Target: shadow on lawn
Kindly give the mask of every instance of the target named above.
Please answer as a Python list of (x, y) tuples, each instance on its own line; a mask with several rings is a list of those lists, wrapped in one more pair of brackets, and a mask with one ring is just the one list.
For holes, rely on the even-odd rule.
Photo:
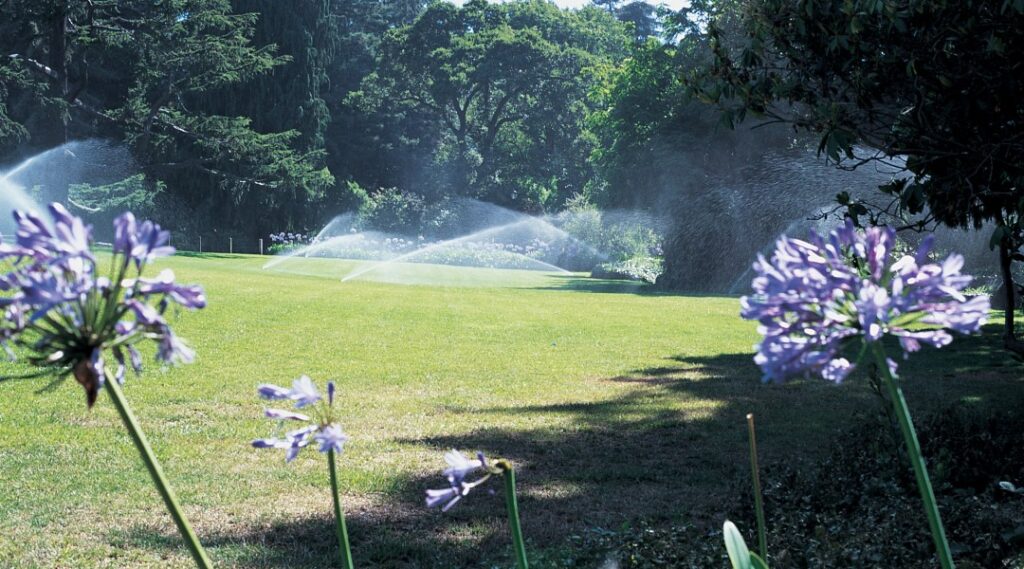
[(547, 290), (604, 293), (617, 293), (632, 294), (644, 296), (683, 296), (736, 298), (736, 295), (717, 294), (704, 292), (690, 292), (671, 290), (663, 290), (644, 282), (621, 279), (604, 279), (585, 276), (553, 274), (548, 276), (551, 285), (534, 287), (535, 290)]
[(208, 252), (186, 251), (179, 250), (174, 253), (174, 256), (180, 257), (204, 259), (238, 259), (244, 256), (241, 254)]
[[(458, 526), (457, 520), (440, 520), (432, 532), (428, 519), (434, 516), (389, 513), (384, 516), (350, 512), (346, 518), (356, 566), (407, 569), (454, 567), (474, 567), (473, 559), (479, 559), (478, 547), (490, 551), (501, 550), (500, 535), (496, 528), (486, 528), (490, 535), (480, 544), (452, 539), (431, 541), (430, 538), (446, 526)], [(201, 534), (200, 538), (216, 566), (264, 568), (315, 569), (341, 566), (333, 516), (327, 503), (323, 514), (279, 521), (261, 527), (241, 528), (218, 532)], [(113, 544), (143, 548), (176, 550), (187, 557), (181, 538), (171, 527), (136, 526), (112, 538)]]
[[(874, 420), (882, 408), (860, 375), (839, 386), (819, 380), (801, 380), (782, 385), (763, 385), (748, 352), (705, 357), (676, 356), (621, 376), (595, 380), (626, 384), (621, 396), (591, 403), (463, 409), (459, 411), (491, 416), (554, 415), (565, 417), (558, 428), (488, 428), (461, 435), (398, 440), (403, 444), (425, 445), (440, 451), (453, 447), (511, 459), (517, 466), (524, 530), (533, 547), (558, 546), (594, 527), (616, 529), (641, 518), (655, 523), (681, 519), (706, 531), (719, 527), (723, 519), (743, 510), (736, 505), (749, 477), (745, 422), (748, 411), (758, 416), (759, 440), (765, 462), (810, 459), (826, 453), (829, 440), (858, 421)], [(408, 568), (511, 565), (502, 498), (479, 491), (443, 517), (422, 507), (423, 489), (444, 485), (440, 476), (435, 474), (401, 481), (389, 505), (354, 511), (348, 516), (355, 556), (361, 566)], [(959, 401), (1001, 409), (1014, 409), (1024, 398), (1020, 365), (1001, 351), (997, 327), (979, 338), (961, 338), (948, 349), (920, 354), (902, 366), (908, 398), (915, 415), (942, 409)], [(241, 567), (323, 567), (333, 562), (336, 551), (328, 503), (324, 505), (324, 516), (276, 523), (272, 526), (205, 536), (215, 555), (235, 558)], [(144, 531), (128, 538), (142, 546), (178, 547), (177, 539), (162, 543)]]

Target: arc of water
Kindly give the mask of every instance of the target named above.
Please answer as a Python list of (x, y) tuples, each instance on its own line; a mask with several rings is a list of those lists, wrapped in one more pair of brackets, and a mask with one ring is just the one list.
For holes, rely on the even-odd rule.
[(0, 198), (6, 199), (10, 205), (10, 211), (16, 210), (31, 211), (41, 213), (45, 211), (25, 192), (24, 188), (19, 185), (12, 180), (13, 177), (25, 170), (34, 163), (38, 155), (27, 159), (14, 168), (4, 173), (0, 174)]
[[(774, 238), (760, 249), (759, 254), (769, 255), (779, 239), (792, 233), (802, 225), (804, 225), (818, 217), (825, 211), (826, 207), (822, 206), (815, 209), (800, 218), (793, 221), (781, 232)], [(739, 294), (749, 289), (754, 273), (753, 262), (750, 262), (745, 271), (736, 278), (727, 290), (727, 294)], [(840, 224), (838, 221), (831, 224), (825, 224), (826, 228)], [(817, 225), (821, 225), (825, 222), (819, 221)], [(819, 226), (819, 230), (825, 228)]]
[(354, 235), (344, 235), (333, 237), (324, 241), (319, 241), (283, 255), (276, 256), (264, 265), (262, 269), (270, 269), (290, 259), (297, 257), (307, 257), (323, 251), (328, 251), (342, 242), (350, 240), (354, 237), (364, 234), (356, 234)]
[(22, 171), (26, 169), (36, 160), (37, 156), (33, 156), (25, 160), (17, 166), (7, 172), (0, 175), (0, 181), (8, 181), (12, 176), (16, 175)]
[[(521, 220), (496, 227), (490, 228), (467, 235), (434, 243), (410, 252), (369, 266), (355, 271), (345, 276), (341, 281), (345, 282), (354, 279), (371, 272), (390, 265), (406, 261), (411, 258), (455, 244), (477, 240), (532, 222), (539, 221), (534, 218), (530, 217)], [(572, 273), (549, 263), (534, 260), (540, 265), (550, 268), (554, 272), (566, 274)]]

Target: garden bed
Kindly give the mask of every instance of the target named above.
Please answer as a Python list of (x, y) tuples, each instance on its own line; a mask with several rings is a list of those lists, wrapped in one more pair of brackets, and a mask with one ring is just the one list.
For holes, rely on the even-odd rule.
[[(816, 462), (799, 458), (767, 465), (762, 473), (768, 526), (769, 559), (772, 569), (844, 567), (869, 568), (929, 568), (938, 566), (912, 473), (897, 447), (901, 438), (880, 419), (863, 424), (836, 437), (830, 454)], [(1024, 453), (1019, 452), (1024, 421), (1018, 414), (983, 415), (965, 407), (957, 407), (921, 420), (919, 435), (933, 475), (934, 485), (958, 567), (964, 569), (1024, 566), (1024, 495), (1001, 483), (1024, 484)], [(623, 568), (726, 566), (720, 530), (682, 523), (663, 525), (642, 523), (624, 534), (589, 534), (588, 548), (606, 551), (605, 556), (618, 559)], [(756, 543), (753, 504), (747, 480), (737, 480), (735, 502), (726, 506), (752, 546)]]

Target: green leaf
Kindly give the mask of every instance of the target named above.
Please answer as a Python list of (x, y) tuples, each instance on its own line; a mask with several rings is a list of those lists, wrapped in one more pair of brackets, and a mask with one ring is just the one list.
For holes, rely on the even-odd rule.
[(726, 521), (723, 526), (723, 535), (726, 547), (733, 569), (753, 569), (753, 564), (751, 554), (748, 549), (743, 538), (738, 529), (731, 521)]
[(752, 569), (768, 569), (768, 566), (766, 562), (756, 554), (750, 553), (751, 563)]
[(1000, 225), (995, 228), (990, 239), (989, 247), (993, 250), (998, 247), (1005, 237), (1007, 237), (1009, 233), (1009, 229), (1004, 226)]

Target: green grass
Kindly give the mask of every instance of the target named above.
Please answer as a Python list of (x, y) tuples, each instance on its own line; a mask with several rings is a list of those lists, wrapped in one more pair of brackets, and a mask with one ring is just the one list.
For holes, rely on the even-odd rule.
[[(209, 255), (166, 260), (182, 281), (204, 284), (211, 304), (203, 312), (182, 314), (175, 327), (200, 353), (194, 365), (162, 370), (151, 363), (143, 378), (130, 378), (125, 390), (201, 538), (218, 565), (244, 567), (327, 567), (335, 560), (326, 462), (311, 449), (287, 466), (280, 451), (250, 449), (247, 442), (272, 431), (253, 390), (259, 382), (287, 384), (300, 374), (338, 381), (346, 432), (353, 438), (341, 458), (346, 506), (357, 563), (365, 567), (439, 567), (511, 565), (501, 499), (480, 491), (447, 515), (422, 509), (422, 490), (441, 485), (442, 451), (452, 446), (508, 458), (517, 463), (524, 531), (535, 552), (562, 550), (589, 527), (617, 528), (633, 520), (681, 518), (720, 528), (723, 500), (747, 473), (744, 414), (757, 413), (761, 446), (768, 461), (818, 453), (835, 432), (878, 406), (862, 380), (838, 386), (804, 380), (782, 386), (762, 385), (750, 357), (756, 335), (753, 324), (739, 320), (736, 298), (655, 295), (626, 284), (519, 271), (415, 268), (435, 272), (419, 282), (448, 282), (474, 286), (413, 286), (318, 277), (343, 275), (351, 268), (340, 262), (307, 260), (281, 273), (260, 270), (265, 258)], [(86, 410), (82, 390), (71, 380), (47, 390), (46, 380), (3, 382), (0, 390), (0, 567), (188, 567), (189, 559), (108, 399), (102, 395), (93, 411)], [(907, 368), (908, 396), (915, 411), (963, 401), (978, 405), (1019, 405), (1022, 391), (1019, 368), (984, 338), (962, 340), (946, 351), (917, 357)], [(20, 371), (16, 365), (3, 364), (0, 373)]]

